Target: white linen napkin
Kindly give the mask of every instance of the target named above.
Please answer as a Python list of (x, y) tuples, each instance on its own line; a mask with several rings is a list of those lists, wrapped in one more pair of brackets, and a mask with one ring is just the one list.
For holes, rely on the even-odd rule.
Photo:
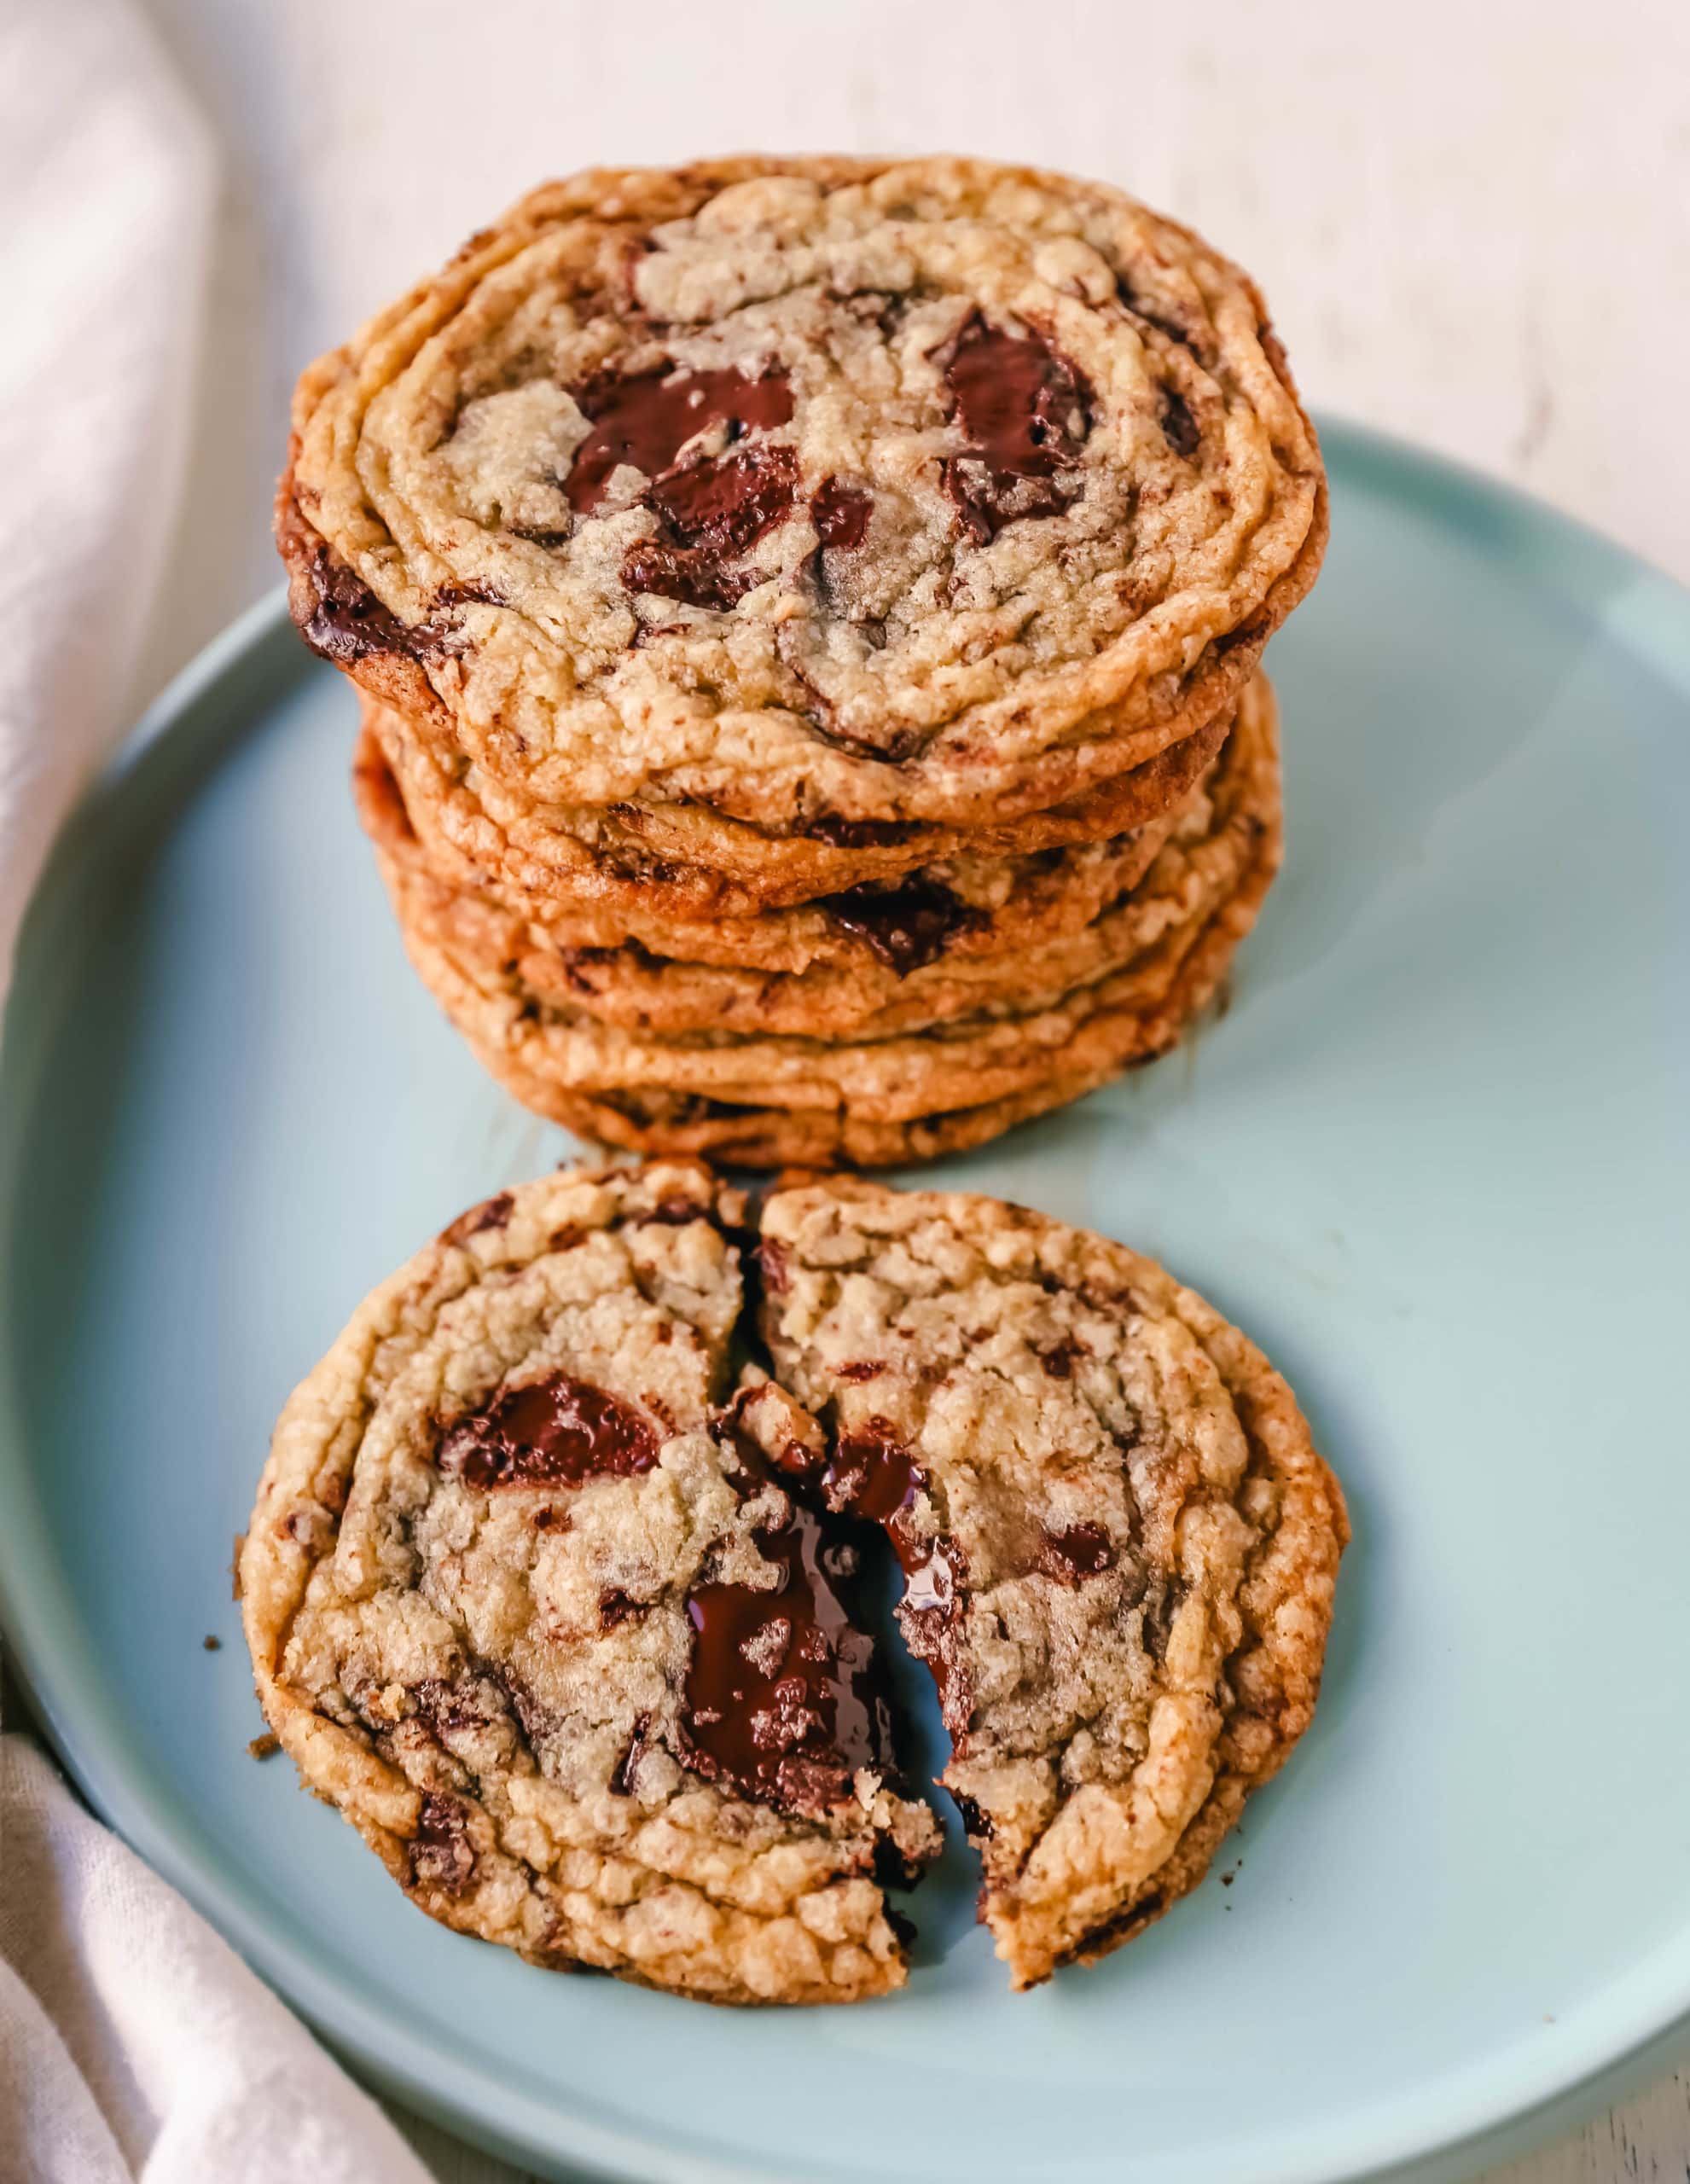
[(0, 1740), (0, 2184), (427, 2184), (426, 2174), (383, 2115), (187, 1903), (78, 1804), (45, 1758), (23, 1736)]
[[(55, 832), (115, 732), (171, 526), (185, 450), (215, 180), (210, 142), (145, 25), (121, 0), (10, 0), (0, 20), (0, 995), (8, 983), (18, 922)], [(427, 2184), (425, 2172), (377, 2108), (186, 1902), (85, 1812), (29, 1739), (0, 1735), (0, 2184)]]
[(0, 280), (6, 335), (0, 344), (0, 992), (8, 982), (17, 926), (52, 835), (114, 731), (175, 513), (193, 382), (215, 182), (210, 142), (143, 24), (121, 0), (13, 0), (0, 14)]

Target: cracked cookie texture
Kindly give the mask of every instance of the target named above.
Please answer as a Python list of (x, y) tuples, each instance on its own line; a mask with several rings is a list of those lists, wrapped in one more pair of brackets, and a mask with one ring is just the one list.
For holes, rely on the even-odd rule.
[(851, 2001), (902, 1984), (906, 1957), (881, 1880), (912, 1872), (938, 1847), (933, 1816), (894, 1786), (886, 1713), (870, 1649), (840, 1605), (850, 1571), (820, 1548), (814, 1519), (796, 1510), (760, 1447), (811, 1429), (777, 1388), (736, 1375), (730, 1355), (742, 1312), (737, 1199), (696, 1166), (664, 1165), (549, 1176), (473, 1208), (370, 1298), (280, 1419), (238, 1566), (244, 1619), (264, 1713), (308, 1786), (341, 1809), (418, 1905), (437, 1919), (549, 1966), (595, 1969), (715, 2001)]
[(775, 1374), (828, 1427), (827, 1456), (810, 1480), (829, 1507), (869, 1516), (887, 1528), (907, 1576), (900, 1623), (937, 1679), (954, 1752), (944, 1775), (984, 1862), (981, 1913), (1019, 1988), (1129, 1941), (1199, 1881), (1249, 1793), (1275, 1774), (1310, 1722), (1318, 1693), (1339, 1555), (1349, 1535), (1344, 1502), (1288, 1387), (1251, 1342), (1159, 1267), (1119, 1245), (994, 1199), (828, 1179), (776, 1190), (762, 1211), (764, 1329)]
[(1326, 532), (1319, 450), (1253, 283), (1200, 240), (1106, 185), (979, 160), (725, 160), (670, 170), (597, 170), (539, 189), (301, 379), (277, 520), (295, 615), (310, 642), (462, 757), (511, 807), (621, 807), (770, 835), (892, 822), (971, 826), (1048, 809), (1154, 757), (1235, 703), (1266, 638), (1314, 580)]
[(1248, 1793), (1279, 1768), (1315, 1707), (1346, 1515), (1290, 1391), (1248, 1340), (1156, 1265), (1118, 1245), (995, 1200), (817, 1176), (785, 1180), (758, 1216), (699, 1163), (565, 1170), (474, 1206), (369, 1298), (282, 1414), (238, 1564), (245, 1625), (264, 1714), (309, 1787), (341, 1809), (421, 1909), (553, 1968), (596, 1969), (697, 1998), (737, 2003), (858, 2001), (904, 1983), (908, 1927), (886, 1901), (938, 1852), (938, 1824), (898, 1774), (889, 1692), (857, 1592), (869, 1526), (882, 1530), (903, 1573), (899, 1624), (934, 1676), (954, 1749), (943, 1778), (983, 1859), (981, 1913), (1018, 1987), (1127, 1941), (1198, 1881)]

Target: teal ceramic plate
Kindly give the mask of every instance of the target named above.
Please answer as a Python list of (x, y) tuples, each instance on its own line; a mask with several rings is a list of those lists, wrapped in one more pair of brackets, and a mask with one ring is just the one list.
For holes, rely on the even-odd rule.
[(91, 1798), (355, 2064), (415, 2105), (548, 2172), (717, 2184), (1315, 2184), (1405, 2164), (1455, 2175), (1498, 2150), (1497, 2128), (1611, 2094), (1623, 2060), (1663, 2057), (1690, 2010), (1690, 1455), (1683, 1390), (1690, 1170), (1690, 600), (1612, 548), (1518, 498), (1350, 429), (1333, 428), (1333, 542), (1321, 587), (1272, 648), (1286, 725), (1289, 864), (1239, 966), (1231, 1008), (1176, 1057), (931, 1178), (1005, 1194), (1159, 1256), (1257, 1338), (1295, 1385), (1350, 1493), (1356, 1525), (1315, 1727), (1196, 1896), (1106, 1965), (1013, 2000), (970, 1913), (965, 1857), (926, 1891), (917, 1971), (902, 1996), (839, 2012), (735, 2013), (540, 1971), (429, 1924), (338, 1819), (245, 1749), (259, 1727), (227, 1574), (276, 1411), (366, 1291), (456, 1211), (566, 1149), (485, 1080), (409, 973), (346, 795), (353, 700), (265, 607), (228, 635), (167, 696), (81, 810), (32, 915), (10, 1009), (0, 1103), (0, 1571), (9, 1633), (54, 1734)]

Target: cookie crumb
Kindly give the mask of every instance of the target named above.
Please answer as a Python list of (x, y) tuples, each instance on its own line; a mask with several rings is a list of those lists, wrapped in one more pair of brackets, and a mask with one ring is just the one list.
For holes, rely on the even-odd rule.
[(265, 1760), (275, 1755), (281, 1748), (280, 1739), (272, 1733), (266, 1733), (249, 1741), (247, 1748), (249, 1756), (257, 1760)]
[(215, 1634), (206, 1634), (202, 1640), (202, 1648), (208, 1653), (214, 1653), (221, 1650), (222, 1641)]

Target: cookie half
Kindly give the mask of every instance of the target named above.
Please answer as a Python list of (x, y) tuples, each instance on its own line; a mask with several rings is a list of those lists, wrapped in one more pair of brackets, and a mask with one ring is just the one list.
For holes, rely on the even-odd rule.
[(295, 616), (309, 640), (402, 712), (427, 719), (518, 804), (679, 810), (775, 834), (916, 821), (967, 826), (1044, 810), (1152, 758), (1231, 706), (1270, 632), (1313, 582), (1325, 538), (1325, 484), (1317, 444), (1252, 282), (1199, 239), (1106, 185), (977, 160), (769, 158), (590, 172), (537, 189), (300, 380), (277, 520)]
[(808, 1495), (885, 1527), (906, 1573), (902, 1627), (936, 1677), (954, 1753), (944, 1776), (984, 1862), (981, 1912), (1019, 1988), (1130, 1940), (1199, 1881), (1249, 1793), (1275, 1774), (1309, 1723), (1318, 1693), (1339, 1555), (1349, 1535), (1344, 1502), (1289, 1389), (1252, 1343), (1157, 1265), (1118, 1245), (990, 1199), (903, 1193), (840, 1178), (778, 1189), (762, 1211), (764, 1329), (775, 1373), (828, 1430), (823, 1447), (795, 1443), (788, 1459)]
[(781, 1391), (738, 1371), (742, 1202), (695, 1165), (554, 1175), (473, 1209), (372, 1295), (282, 1414), (238, 1567), (244, 1619), (264, 1711), (308, 1786), (340, 1809), (424, 1911), (549, 1966), (589, 1968), (716, 2001), (837, 2002), (887, 1991), (905, 1978), (904, 1948), (882, 1883), (911, 1875), (938, 1847), (933, 1815), (898, 1789), (876, 1659), (850, 1607), (851, 1561), (782, 1484), (769, 1455), (813, 1429)]

